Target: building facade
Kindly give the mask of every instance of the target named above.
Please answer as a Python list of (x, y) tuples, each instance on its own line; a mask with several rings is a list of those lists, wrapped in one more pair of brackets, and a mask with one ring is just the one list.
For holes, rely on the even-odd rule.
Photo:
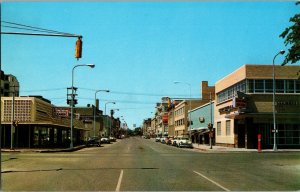
[(155, 116), (156, 120), (155, 128), (157, 137), (158, 136), (167, 136), (168, 134), (168, 104), (169, 100), (168, 97), (162, 97), (161, 102), (162, 103), (157, 103), (156, 108)]
[[(261, 144), (263, 148), (272, 148), (274, 144), (273, 115), (273, 78), (272, 65), (244, 65), (215, 84), (216, 92), (215, 112), (214, 114), (215, 118), (214, 123), (216, 130), (216, 144), (244, 148), (257, 148), (258, 139), (258, 135), (261, 134)], [(276, 134), (276, 143), (279, 148), (300, 148), (300, 66), (275, 66), (275, 109), (276, 129), (279, 131)]]
[(174, 125), (175, 132), (174, 136), (177, 137), (188, 137), (192, 139), (191, 136), (191, 130), (188, 129), (190, 124), (192, 121), (188, 119), (190, 119), (189, 114), (188, 112), (211, 101), (212, 100), (214, 100), (215, 94), (215, 87), (213, 86), (209, 86), (207, 81), (202, 81), (201, 84), (201, 94), (202, 98), (200, 99), (188, 100), (184, 100), (176, 105), (174, 109), (174, 115), (175, 127)]
[(19, 83), (16, 77), (12, 75), (9, 74), (9, 75), (3, 73), (5, 72), (1, 71), (1, 96), (13, 96), (18, 97), (19, 95)]
[[(52, 105), (50, 101), (40, 96), (30, 96), (26, 97), (1, 97), (1, 122), (2, 126), (1, 141), (2, 148), (42, 148), (65, 147), (70, 147), (70, 109), (67, 107), (57, 107)], [(82, 108), (76, 108), (74, 116), (73, 141), (74, 145), (84, 144), (88, 136), (93, 136), (93, 107), (84, 107)], [(98, 133), (100, 128), (100, 122), (96, 122), (96, 126), (99, 128)]]
[[(209, 144), (209, 139), (210, 135), (209, 124), (213, 124), (214, 120), (214, 100), (210, 102), (205, 104), (194, 109), (190, 112), (192, 122), (191, 127), (191, 138), (193, 143), (205, 144)], [(215, 129), (212, 130), (212, 134), (213, 144), (215, 139), (214, 134)]]

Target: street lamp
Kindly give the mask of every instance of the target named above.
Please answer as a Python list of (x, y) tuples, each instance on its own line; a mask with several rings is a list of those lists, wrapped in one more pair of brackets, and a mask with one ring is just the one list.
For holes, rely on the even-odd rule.
[[(186, 82), (174, 81), (174, 84), (181, 84), (179, 83), (184, 84), (185, 84), (189, 86), (190, 95), (189, 104), (189, 112), (190, 110), (189, 117), (189, 129), (188, 127), (189, 131), (189, 140), (190, 138), (191, 124), (191, 84)], [(174, 107), (174, 111), (175, 113), (175, 109)]]
[(274, 136), (274, 140), (273, 151), (277, 151), (276, 136), (277, 129), (276, 128), (276, 124), (275, 107), (275, 95), (276, 89), (275, 85), (276, 87), (275, 78), (275, 58), (280, 54), (282, 55), (286, 52), (283, 50), (281, 50), (274, 56), (272, 66), (273, 64), (273, 126)]
[(94, 119), (93, 124), (93, 128), (94, 136), (95, 138), (95, 131), (96, 127), (95, 129), (96, 125), (96, 94), (99, 92), (111, 92), (108, 90), (98, 90), (96, 91), (95, 92), (95, 108), (93, 114)]
[(70, 144), (70, 148), (73, 148), (73, 116), (74, 110), (73, 112), (74, 98), (74, 70), (76, 67), (85, 66), (92, 68), (96, 67), (95, 66), (94, 64), (78, 64), (80, 65), (75, 65), (72, 70), (72, 85), (71, 90), (72, 88), (71, 100), (70, 104), (71, 108), (71, 129)]

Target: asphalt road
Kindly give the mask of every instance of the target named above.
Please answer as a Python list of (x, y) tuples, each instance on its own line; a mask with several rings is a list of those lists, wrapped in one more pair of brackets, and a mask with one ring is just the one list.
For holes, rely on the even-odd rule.
[(195, 149), (181, 149), (140, 138), (128, 138), (109, 145), (98, 147), (86, 148), (75, 152), (59, 153), (2, 153), (2, 189), (12, 191), (22, 190), (31, 191), (95, 191), (210, 191), (237, 190), (242, 191), (249, 190), (253, 191), (300, 190), (300, 152), (273, 153), (239, 152), (219, 153), (204, 153)]

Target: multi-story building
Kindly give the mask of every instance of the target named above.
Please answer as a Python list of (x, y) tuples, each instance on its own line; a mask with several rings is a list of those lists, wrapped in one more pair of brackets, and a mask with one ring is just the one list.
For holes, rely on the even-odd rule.
[(151, 128), (152, 132), (151, 137), (155, 137), (156, 135), (156, 117), (152, 117), (151, 120)]
[[(273, 78), (272, 65), (244, 65), (232, 73), (220, 80), (215, 85), (216, 90), (215, 115), (214, 124), (216, 128), (216, 144), (244, 148), (257, 148), (258, 138), (259, 133), (261, 136), (261, 143), (263, 148), (272, 148), (274, 144), (273, 89)], [(275, 92), (275, 125), (277, 130), (275, 144), (280, 148), (300, 148), (300, 66), (275, 66), (275, 77), (276, 81)]]
[(168, 97), (162, 97), (161, 102), (162, 103), (157, 103), (155, 115), (156, 121), (156, 126), (155, 131), (156, 129), (156, 135), (161, 136), (167, 136), (168, 134), (168, 110), (167, 112), (168, 106)]
[(148, 135), (148, 136), (152, 135), (151, 120), (151, 118), (147, 118), (149, 119), (145, 119), (143, 122), (142, 128), (143, 134), (144, 135)]
[(12, 75), (6, 75), (2, 70), (1, 72), (1, 96), (13, 96), (18, 97), (19, 95), (19, 83), (16, 77)]
[(208, 86), (208, 82), (206, 81), (202, 81), (201, 86), (201, 90), (202, 90), (201, 94), (202, 98), (200, 99), (188, 100), (184, 100), (177, 104), (174, 109), (174, 119), (175, 123), (174, 130), (174, 136), (179, 137), (191, 137), (191, 130), (188, 129), (190, 124), (190, 118), (188, 114), (188, 111), (200, 106), (204, 104), (209, 102), (209, 101), (214, 99), (215, 90), (215, 86)]

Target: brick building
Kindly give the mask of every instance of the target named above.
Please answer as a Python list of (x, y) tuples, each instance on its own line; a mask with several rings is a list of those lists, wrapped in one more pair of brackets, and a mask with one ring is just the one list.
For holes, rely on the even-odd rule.
[[(274, 143), (273, 122), (273, 79), (272, 65), (244, 65), (232, 73), (220, 80), (215, 85), (216, 93), (216, 97), (214, 117), (215, 117), (214, 124), (216, 128), (216, 144), (242, 148), (257, 148), (258, 134), (262, 135), (262, 148), (272, 148)], [(276, 125), (278, 132), (276, 139), (279, 148), (300, 148), (300, 66), (275, 66), (276, 92), (275, 102), (276, 110)]]

